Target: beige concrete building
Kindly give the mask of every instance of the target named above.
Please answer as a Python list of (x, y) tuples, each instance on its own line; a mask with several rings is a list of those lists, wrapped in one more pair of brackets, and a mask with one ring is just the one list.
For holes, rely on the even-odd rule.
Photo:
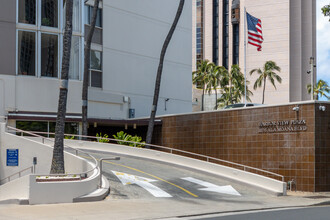
[[(154, 90), (154, 86), (161, 48), (171, 26), (179, 3), (175, 0), (153, 0), (135, 1), (109, 0), (100, 2), (95, 30), (92, 41), (90, 58), (91, 59), (88, 94), (88, 116), (91, 129), (97, 125), (114, 123), (120, 125), (150, 115)], [(7, 0), (0, 3), (0, 71), (0, 122), (7, 118), (9, 124), (18, 128), (23, 128), (22, 124), (38, 124), (38, 131), (53, 131), (57, 110), (61, 63), (62, 58), (65, 0)], [(158, 106), (157, 115), (172, 114), (191, 112), (192, 107), (191, 96), (191, 63), (192, 9), (191, 4), (185, 4), (179, 22), (167, 51), (165, 60)], [(69, 86), (66, 122), (72, 122), (73, 130), (77, 131), (81, 117), (81, 97), (84, 61), (84, 41), (90, 27), (94, 1), (73, 0), (73, 30), (69, 80)], [(138, 121), (134, 121), (131, 127), (135, 128)]]
[[(266, 85), (265, 98), (265, 104), (287, 103), (289, 102), (310, 100), (311, 98), (307, 91), (307, 86), (311, 81), (311, 75), (306, 73), (310, 68), (310, 56), (316, 57), (316, 0), (279, 0), (275, 1), (271, 0), (193, 0), (193, 71), (196, 67), (196, 63), (202, 59), (207, 59), (218, 65), (229, 67), (233, 64), (238, 64), (244, 73), (244, 24), (245, 20), (244, 9), (254, 17), (261, 19), (264, 42), (262, 44), (262, 50), (260, 53), (255, 46), (247, 44), (246, 68), (248, 73), (255, 68), (262, 68), (264, 63), (269, 60), (275, 61), (282, 70), (280, 74), (282, 80), (282, 84), (277, 84), (277, 91), (268, 81)], [(253, 92), (252, 101), (257, 103), (261, 103), (262, 97), (262, 88), (253, 91), (253, 84), (258, 76), (256, 74), (251, 76), (247, 73), (247, 79), (251, 82), (249, 87)], [(201, 100), (200, 95), (201, 91), (193, 91), (194, 100)], [(195, 105), (195, 111), (200, 109), (199, 105)], [(314, 74), (314, 82), (316, 77)]]

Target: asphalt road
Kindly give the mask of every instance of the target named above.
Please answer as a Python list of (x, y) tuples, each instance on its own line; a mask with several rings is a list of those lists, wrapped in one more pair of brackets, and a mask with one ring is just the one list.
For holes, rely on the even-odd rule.
[[(24, 220), (47, 219), (61, 219), (66, 220), (79, 219), (83, 220), (98, 219), (134, 220), (157, 219), (175, 220), (182, 219), (297, 219), (330, 219), (323, 216), (328, 215), (327, 209), (302, 211), (301, 215), (296, 216), (294, 211), (280, 211), (274, 209), (292, 207), (299, 207), (322, 203), (330, 204), (330, 194), (323, 194), (323, 198), (309, 198), (303, 193), (299, 193), (294, 196), (273, 196), (242, 184), (237, 183), (206, 173), (187, 168), (165, 163), (122, 155), (120, 161), (105, 161), (103, 165), (105, 176), (109, 179), (111, 191), (105, 200), (96, 202), (39, 205), (24, 206), (7, 204), (0, 206), (0, 219)], [(97, 151), (89, 151), (97, 158), (119, 156), (110, 153)], [(263, 212), (270, 209), (272, 212)], [(254, 210), (256, 213), (250, 212)]]
[(248, 212), (232, 214), (227, 214), (215, 215), (212, 217), (199, 217), (185, 218), (188, 220), (198, 219), (203, 220), (243, 220), (241, 219), (248, 220), (266, 220), (264, 219), (271, 220), (330, 220), (330, 206), (322, 206), (320, 207), (316, 207), (298, 208), (290, 209), (272, 210), (252, 212)]
[[(122, 158), (118, 161), (103, 161), (103, 173), (108, 179), (110, 183), (111, 191), (107, 199), (147, 199), (151, 200), (158, 199), (165, 199), (185, 201), (192, 201), (197, 202), (202, 200), (208, 202), (236, 202), (245, 202), (259, 204), (258, 197), (264, 197), (269, 195), (246, 185), (235, 183), (219, 177), (191, 169), (170, 164), (144, 159), (127, 156), (120, 156)], [(98, 159), (102, 158), (119, 156), (106, 152), (88, 151)], [(166, 192), (167, 196), (160, 196), (154, 195), (147, 190), (150, 185), (157, 187), (161, 191)], [(137, 179), (141, 178), (142, 182), (147, 178), (146, 182), (150, 181), (145, 188)], [(121, 179), (124, 178), (124, 184)]]

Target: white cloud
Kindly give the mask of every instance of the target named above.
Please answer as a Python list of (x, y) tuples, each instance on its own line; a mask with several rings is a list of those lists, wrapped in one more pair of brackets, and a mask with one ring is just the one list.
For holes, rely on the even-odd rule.
[(330, 84), (330, 26), (329, 17), (324, 17), (324, 16), (321, 11), (321, 9), (324, 5), (329, 4), (329, 0), (317, 0), (317, 73), (318, 79), (322, 79), (326, 81)]

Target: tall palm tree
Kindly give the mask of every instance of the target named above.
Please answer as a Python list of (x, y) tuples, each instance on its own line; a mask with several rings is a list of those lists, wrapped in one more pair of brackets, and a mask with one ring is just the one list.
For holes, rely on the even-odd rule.
[[(313, 90), (313, 95), (317, 101), (318, 99), (319, 101), (319, 97), (325, 96), (328, 100), (330, 97), (330, 96), (326, 94), (329, 94), (330, 92), (330, 88), (326, 81), (320, 79), (314, 87)], [(307, 84), (308, 93), (310, 94), (312, 89), (311, 88), (311, 84), (309, 84), (308, 86)]]
[[(228, 72), (224, 67), (223, 70), (223, 77), (220, 84), (222, 90), (222, 94), (218, 101), (219, 104), (218, 107), (222, 107), (228, 105), (240, 102), (245, 95), (245, 78), (239, 66), (237, 65), (232, 65), (230, 72)], [(251, 101), (250, 96), (254, 94), (249, 90), (247, 85), (247, 89), (246, 91), (247, 93), (246, 98), (247, 96), (247, 101)], [(248, 85), (249, 81), (247, 81)]]
[(98, 12), (97, 14), (99, 4), (99, 0), (94, 0), (94, 4), (93, 13), (91, 24), (86, 40), (86, 42), (84, 52), (84, 75), (83, 79), (82, 96), (82, 135), (87, 136), (88, 132), (88, 124), (87, 120), (88, 108), (88, 87), (89, 77), (90, 59), (91, 43), (95, 28), (97, 16)]
[(64, 162), (64, 142), (63, 144), (64, 134), (65, 120), (67, 99), (68, 87), (68, 80), (70, 60), (71, 47), (72, 27), (73, 2), (74, 0), (66, 0), (66, 9), (65, 13), (66, 19), (65, 30), (63, 38), (63, 53), (61, 75), (61, 82), (59, 96), (58, 109), (56, 122), (55, 133), (55, 139), (51, 169), (50, 173), (54, 174), (65, 173)]
[(159, 96), (161, 80), (162, 73), (164, 60), (167, 48), (169, 44), (177, 25), (182, 13), (185, 1), (186, 0), (180, 0), (176, 15), (169, 32), (164, 42), (160, 56), (160, 59), (157, 72), (154, 94), (152, 107), (151, 109), (151, 113), (148, 125), (147, 135), (146, 139), (146, 143), (149, 144), (151, 143), (154, 126), (154, 122), (156, 114)]
[(263, 70), (259, 69), (254, 69), (250, 71), (250, 75), (251, 75), (255, 72), (256, 72), (260, 75), (259, 76), (254, 84), (254, 88), (255, 90), (263, 85), (263, 91), (262, 104), (264, 104), (264, 99), (266, 83), (267, 77), (268, 79), (274, 87), (276, 90), (275, 81), (275, 80), (279, 82), (280, 84), (282, 81), (281, 77), (274, 71), (281, 72), (281, 68), (273, 61), (267, 61), (264, 65)]
[(229, 85), (230, 101), (232, 105), (234, 103), (233, 96), (240, 96), (242, 91), (242, 87), (244, 90), (244, 75), (243, 75), (239, 66), (235, 64), (234, 66), (233, 64), (229, 73)]
[(215, 105), (214, 109), (217, 110), (218, 106), (218, 90), (225, 79), (226, 76), (228, 72), (227, 71), (225, 67), (221, 66), (217, 66), (213, 63), (210, 63), (209, 75), (209, 81), (207, 87), (207, 92), (210, 94), (212, 90), (213, 89), (215, 93)]
[(195, 84), (197, 84), (197, 86), (202, 87), (202, 95), (201, 110), (204, 111), (204, 101), (205, 91), (208, 90), (209, 86), (209, 82), (211, 81), (211, 77), (210, 72), (211, 69), (214, 64), (209, 62), (208, 60), (201, 60), (197, 65), (197, 70), (192, 73), (192, 82)]

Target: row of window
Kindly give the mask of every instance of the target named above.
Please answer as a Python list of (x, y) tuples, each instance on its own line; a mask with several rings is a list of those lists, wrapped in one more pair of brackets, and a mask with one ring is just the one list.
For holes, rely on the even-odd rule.
[(213, 63), (217, 65), (218, 65), (218, 61), (219, 55), (218, 57), (219, 49), (219, 34), (218, 36), (219, 28), (218, 22), (219, 18), (219, 0), (213, 0)]
[[(55, 133), (55, 127), (56, 123), (55, 122), (45, 121), (16, 121), (16, 128), (19, 129), (27, 131), (41, 132), (54, 133)], [(79, 134), (79, 127), (78, 123), (74, 122), (66, 122), (65, 125), (65, 134), (72, 134), (76, 135)], [(54, 137), (54, 135), (45, 135), (43, 136), (50, 137)]]
[[(17, 35), (17, 75), (23, 75), (45, 77), (59, 77), (62, 44), (63, 32), (65, 21), (59, 18), (65, 18), (64, 14), (65, 10), (65, 0), (18, 0), (18, 11), (17, 20), (18, 24)], [(72, 38), (69, 77), (70, 79), (81, 80), (83, 69), (82, 63), (83, 57), (83, 44), (81, 19), (82, 15), (82, 1), (78, 0), (73, 0), (74, 4), (73, 11), (73, 34)], [(102, 52), (92, 50), (90, 56), (91, 61), (90, 70), (90, 86), (102, 88)], [(89, 24), (92, 16), (93, 7), (85, 5), (86, 23)], [(102, 27), (102, 12), (100, 8), (98, 12), (98, 17), (96, 27)]]
[(223, 0), (223, 58), (222, 65), (227, 69), (228, 69), (229, 61), (229, 40), (228, 42), (229, 34), (229, 0)]
[[(222, 65), (227, 68), (229, 64), (229, 0), (222, 0), (223, 5), (222, 18), (223, 22), (222, 31), (223, 29), (222, 40)], [(203, 59), (203, 0), (197, 0), (196, 3), (196, 53), (197, 63)], [(217, 66), (219, 62), (219, 0), (213, 0), (213, 64), (214, 62)], [(233, 64), (239, 64), (239, 24), (233, 24)]]
[(203, 58), (203, 15), (204, 17), (203, 8), (203, 0), (197, 0), (196, 3), (196, 64), (198, 64)]

